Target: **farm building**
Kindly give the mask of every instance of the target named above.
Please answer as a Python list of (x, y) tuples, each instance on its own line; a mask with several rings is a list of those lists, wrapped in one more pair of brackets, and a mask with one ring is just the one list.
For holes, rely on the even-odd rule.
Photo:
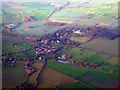
[(12, 29), (11, 28), (15, 27), (15, 24), (10, 24), (5, 27)]

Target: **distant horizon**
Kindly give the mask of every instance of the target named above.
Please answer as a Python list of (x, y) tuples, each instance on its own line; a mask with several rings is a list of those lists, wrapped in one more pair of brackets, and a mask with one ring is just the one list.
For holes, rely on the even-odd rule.
[[(89, 0), (83, 0), (85, 1), (81, 0), (51, 0), (53, 1), (49, 0), (43, 0), (45, 1), (37, 0), (1, 0), (1, 2), (69, 2), (67, 1), (72, 2), (82, 2), (91, 1)], [(106, 0), (98, 0), (96, 1), (102, 2), (106, 2), (106, 1), (110, 2), (111, 1), (116, 1), (114, 2), (118, 1), (119, 3), (119, 0), (108, 0), (110, 1)], [(93, 1), (95, 0), (91, 0)]]

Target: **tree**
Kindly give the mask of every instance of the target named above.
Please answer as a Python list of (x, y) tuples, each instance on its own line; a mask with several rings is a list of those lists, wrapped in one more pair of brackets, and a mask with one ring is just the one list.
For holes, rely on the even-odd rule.
[(114, 73), (111, 69), (110, 74), (112, 74), (113, 76)]

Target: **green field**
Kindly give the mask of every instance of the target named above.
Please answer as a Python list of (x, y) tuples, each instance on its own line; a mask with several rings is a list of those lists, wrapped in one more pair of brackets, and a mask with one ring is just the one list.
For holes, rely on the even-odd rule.
[(89, 88), (89, 87), (80, 82), (78, 82), (76, 83), (71, 84), (60, 86), (62, 87), (57, 87), (60, 88)]
[[(23, 18), (19, 17), (18, 11), (22, 17), (29, 16), (30, 16), (35, 20), (42, 20), (46, 18), (53, 9), (55, 9), (55, 7), (53, 7), (47, 4), (42, 4), (35, 2), (25, 2), (20, 4), (18, 3), (13, 3), (15, 4), (17, 9), (16, 9), (12, 6), (10, 5), (12, 4), (4, 3), (3, 2), (4, 6), (2, 8), (3, 12), (1, 12), (2, 17), (3, 15), (2, 20), (2, 22), (0, 22), (1, 23), (22, 23), (22, 19)], [(11, 7), (9, 10), (8, 7)], [(23, 7), (25, 7), (24, 9), (23, 11)]]
[(93, 40), (87, 43), (79, 45), (82, 47), (88, 48), (94, 50), (98, 51), (99, 52), (103, 52), (107, 54), (113, 55), (117, 54), (115, 53), (118, 52), (118, 40), (111, 40), (98, 38), (98, 39)]
[[(67, 88), (92, 88), (90, 87), (97, 88), (117, 88), (118, 82), (120, 82), (119, 75), (120, 71), (119, 58), (118, 42), (119, 38), (111, 40), (111, 38), (115, 37), (118, 33), (116, 29), (118, 26), (118, 21), (120, 20), (118, 16), (119, 9), (118, 8), (118, 0), (89, 0), (85, 1), (79, 0), (75, 0), (75, 2), (72, 0), (62, 0), (61, 2), (58, 0), (47, 0), (47, 2), (17, 2), (2, 2), (2, 8), (0, 11), (0, 16), (1, 20), (0, 23), (0, 27), (2, 31), (0, 35), (2, 38), (2, 45), (0, 49), (0, 53), (1, 51), (3, 56), (0, 56), (7, 59), (2, 61), (4, 63), (0, 62), (0, 67), (2, 66), (2, 84), (3, 88), (11, 88), (18, 85), (22, 84), (25, 80), (30, 71), (25, 68), (26, 61), (17, 61), (14, 63), (15, 67), (10, 66), (8, 58), (12, 58), (16, 57), (21, 59), (26, 57), (26, 58), (30, 59), (30, 66), (36, 71), (28, 76), (28, 80), (25, 84), (26, 87), (32, 87), (37, 78), (37, 86), (34, 88), (54, 88), (58, 89)], [(40, 54), (40, 56), (46, 58), (51, 57), (55, 54), (55, 59), (52, 59), (47, 60), (44, 68), (43, 65), (43, 60), (36, 60), (39, 62), (34, 62), (35, 60), (32, 61), (30, 58), (37, 56), (36, 51), (31, 46), (36, 45), (33, 47), (38, 47), (42, 48), (41, 44), (36, 42), (28, 42), (31, 40), (23, 40), (28, 36), (33, 36), (39, 41), (39, 39), (47, 39), (41, 36), (49, 34), (61, 29), (63, 31), (58, 31), (64, 36), (64, 30), (68, 30), (79, 29), (83, 31), (91, 28), (86, 35), (79, 35), (82, 36), (88, 36), (86, 37), (75, 37), (78, 35), (73, 34), (72, 37), (65, 37), (70, 40), (75, 44), (77, 43), (80, 44), (79, 47), (70, 47), (62, 44), (62, 42), (53, 44), (49, 44), (50, 47), (55, 46), (55, 47), (60, 46), (64, 46), (59, 50), (54, 53), (46, 54)], [(64, 55), (72, 57), (68, 60), (60, 59), (61, 60), (71, 62), (67, 64), (61, 63), (56, 61), (57, 57)], [(5, 27), (10, 24), (21, 24), (13, 31), (9, 32)], [(94, 29), (98, 29), (100, 27), (102, 28), (107, 27), (99, 32), (98, 33), (98, 37), (92, 40), (89, 38), (95, 33)], [(84, 62), (90, 64), (94, 64), (101, 65), (93, 69), (89, 67), (93, 66), (84, 66), (86, 65), (81, 66), (80, 63), (85, 64)], [(52, 20), (56, 22), (62, 22), (66, 24), (62, 26), (57, 25), (60, 23), (52, 23), (51, 24)], [(23, 52), (17, 53), (22, 50), (29, 49), (27, 48), (31, 48), (30, 50)], [(47, 38), (52, 40), (56, 38), (56, 34), (53, 37)], [(42, 67), (43, 72), (38, 76), (39, 72), (40, 72)], [(30, 17), (34, 20), (32, 20), (26, 17)], [(83, 62), (79, 63), (77, 62), (78, 60)], [(76, 63), (69, 64), (73, 61)], [(62, 40), (61, 38), (57, 38), (58, 40)], [(16, 54), (8, 54), (10, 53), (14, 53)], [(4, 64), (3, 67), (1, 64)], [(85, 42), (89, 40), (89, 42)], [(70, 36), (72, 35), (67, 35)]]
[(15, 67), (14, 68), (7, 66), (6, 65), (3, 69), (2, 67), (2, 88), (10, 88), (14, 86), (16, 86), (22, 83), (23, 83), (24, 79), (25, 80), (27, 72), (26, 71), (24, 67), (25, 62), (21, 61), (15, 63)]
[(6, 30), (3, 30), (2, 33), (2, 43), (4, 46), (10, 44), (15, 43), (19, 44), (28, 43), (28, 42), (24, 40), (21, 38), (21, 39), (16, 36), (15, 36), (11, 34)]
[(24, 11), (20, 11), (21, 16), (23, 17), (30, 16), (36, 21), (45, 19), (49, 14), (51, 12), (48, 10), (37, 10), (33, 11), (35, 12), (26, 10)]
[(6, 53), (10, 53), (19, 52), (20, 50), (15, 47), (11, 45), (5, 45), (4, 47), (3, 45), (3, 49)]
[(19, 52), (20, 51), (24, 49), (30, 48), (29, 44), (20, 44), (15, 46), (13, 45), (7, 45), (3, 46), (3, 48), (4, 52), (9, 53)]
[(31, 48), (30, 44), (25, 43), (27, 44), (22, 44), (16, 45), (16, 49), (17, 47), (19, 50), (28, 49), (26, 48)]
[[(24, 23), (19, 26), (16, 30), (17, 31), (13, 31), (16, 33), (20, 33), (28, 35), (32, 35), (39, 36), (50, 33), (52, 33), (57, 30), (61, 28), (63, 26), (46, 26), (42, 24), (45, 24), (45, 22), (41, 21), (35, 21), (37, 22)], [(32, 28), (27, 31), (23, 30), (30, 27), (34, 27)], [(42, 27), (41, 28), (41, 26), (42, 26)]]
[[(78, 77), (83, 74), (89, 71), (90, 70), (92, 69), (88, 68), (76, 66), (73, 66), (68, 64), (58, 63), (54, 60), (49, 60), (47, 64), (49, 66), (54, 69), (67, 75), (75, 78), (76, 77)], [(73, 74), (73, 72), (74, 72), (74, 73)]]
[(52, 10), (56, 7), (49, 6), (48, 4), (42, 4), (38, 2), (25, 2), (27, 3), (23, 3), (22, 5), (28, 7), (40, 9), (45, 10)]
[(105, 62), (105, 60), (106, 60), (111, 57), (106, 55), (100, 54), (99, 54), (95, 55), (95, 56), (88, 59), (88, 62), (91, 63), (99, 64), (100, 63)]
[(20, 58), (24, 58), (25, 56), (20, 53), (16, 53), (18, 54), (11, 54), (10, 57), (15, 58), (13, 57)]
[(110, 59), (105, 62), (109, 63), (113, 65), (118, 65), (118, 62), (119, 58), (117, 57), (111, 57)]
[(80, 60), (84, 61), (93, 56), (96, 55), (96, 52), (95, 52), (88, 50), (84, 50), (80, 48), (75, 48), (69, 49), (71, 48), (66, 49), (62, 48), (59, 52), (61, 55), (63, 53), (67, 55), (71, 55), (71, 60), (75, 60), (76, 61)]
[(111, 70), (112, 71), (114, 76), (118, 76), (118, 70), (119, 72), (118, 67), (118, 65), (114, 66), (112, 64), (108, 64), (104, 63), (104, 64), (97, 68), (96, 69), (95, 71), (98, 71), (110, 74)]
[(28, 58), (32, 58), (35, 57), (36, 54), (34, 50), (33, 49), (28, 51), (23, 52), (23, 54), (25, 54)]
[(10, 23), (8, 24), (15, 23), (21, 23), (22, 22), (22, 18), (16, 17), (8, 17), (10, 16), (6, 17), (7, 16), (3, 17), (2, 18), (2, 22), (0, 22), (1, 23)]
[[(91, 51), (87, 50), (83, 50), (79, 48), (72, 48), (70, 52), (69, 53), (71, 56), (72, 54), (72, 59), (75, 60), (83, 60), (84, 61), (93, 56), (96, 55), (96, 52)], [(81, 52), (81, 50), (82, 50), (82, 51)]]
[(92, 85), (103, 88), (111, 88), (109, 87), (113, 88), (117, 87), (118, 83), (118, 77), (112, 75), (108, 73), (101, 72), (97, 71), (94, 71), (90, 72), (84, 75), (85, 76), (78, 78), (81, 79), (86, 82)]
[(55, 7), (53, 7), (47, 4), (43, 4), (35, 2), (27, 2), (22, 4), (22, 5), (28, 8), (25, 8), (25, 11), (22, 11), (20, 12), (22, 16), (30, 16), (28, 15), (33, 16), (31, 17), (35, 20), (42, 20), (46, 18), (50, 13), (54, 8), (55, 10)]

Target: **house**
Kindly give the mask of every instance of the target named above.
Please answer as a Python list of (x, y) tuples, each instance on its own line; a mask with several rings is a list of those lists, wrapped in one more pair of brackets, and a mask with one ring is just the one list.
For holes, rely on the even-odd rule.
[(76, 30), (78, 31), (74, 31), (74, 33), (78, 34), (82, 34), (82, 31), (80, 30)]
[(16, 24), (10, 24), (6, 26), (6, 27), (10, 29), (16, 26), (14, 25)]
[(57, 44), (58, 43), (61, 41), (57, 40)]
[(42, 57), (39, 57), (39, 60), (42, 60)]

